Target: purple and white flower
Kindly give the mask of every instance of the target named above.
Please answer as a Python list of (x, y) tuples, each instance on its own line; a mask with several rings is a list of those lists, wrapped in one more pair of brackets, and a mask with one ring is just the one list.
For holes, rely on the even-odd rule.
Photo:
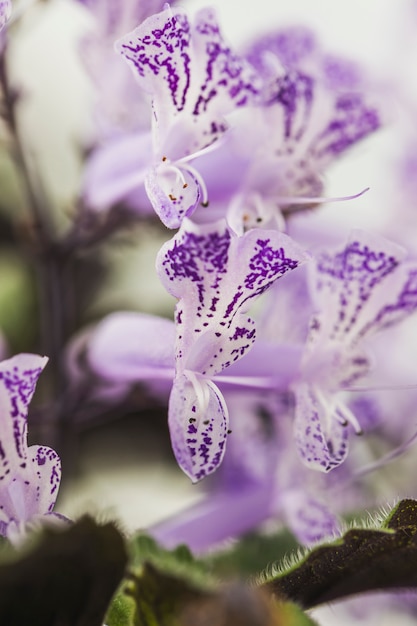
[(116, 42), (116, 49), (127, 61), (132, 68), (140, 86), (152, 95), (154, 162), (146, 174), (144, 181), (149, 198), (155, 210), (165, 225), (171, 228), (177, 228), (184, 217), (192, 214), (199, 203), (206, 204), (208, 200), (205, 184), (199, 173), (190, 163), (194, 158), (213, 145), (227, 130), (226, 115), (236, 109), (247, 105), (257, 93), (258, 80), (255, 73), (246, 61), (238, 56), (225, 44), (213, 11), (209, 9), (199, 11), (192, 25), (184, 12), (167, 8), (160, 13), (150, 17), (132, 32)]
[(313, 279), (316, 301), (316, 313), (311, 320), (309, 335), (303, 359), (300, 381), (294, 387), (296, 400), (295, 435), (301, 458), (308, 466), (326, 472), (342, 463), (346, 456), (348, 447), (348, 432), (346, 425), (350, 423), (357, 432), (362, 432), (356, 418), (338, 392), (351, 387), (370, 370), (370, 358), (363, 341), (378, 330), (399, 322), (414, 312), (417, 307), (417, 264), (405, 260), (406, 253), (403, 248), (382, 238), (360, 231), (353, 231), (345, 248), (337, 254), (324, 254), (315, 262)]
[(39, 445), (27, 446), (27, 423), (28, 407), (33, 396), (38, 378), (48, 359), (34, 354), (21, 354), (0, 363), (0, 419), (1, 423), (0, 436), (0, 533), (15, 542), (25, 531), (27, 525), (50, 516), (56, 516), (53, 511), (58, 492), (61, 475), (60, 459), (57, 453), (49, 447)]

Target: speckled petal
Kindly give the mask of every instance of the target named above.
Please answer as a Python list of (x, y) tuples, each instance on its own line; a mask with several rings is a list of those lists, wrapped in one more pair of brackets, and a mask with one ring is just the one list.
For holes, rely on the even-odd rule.
[(331, 118), (327, 125), (315, 138), (310, 149), (313, 157), (321, 166), (337, 157), (343, 152), (356, 143), (378, 129), (381, 125), (380, 117), (376, 108), (367, 104), (362, 94), (354, 93), (349, 93), (338, 96), (335, 102)]
[(342, 463), (348, 453), (348, 429), (339, 422), (333, 408), (331, 401), (328, 397), (328, 403), (325, 407), (323, 402), (319, 400), (316, 390), (310, 386), (302, 384), (295, 387), (296, 406), (294, 424), (294, 434), (296, 443), (302, 462), (310, 468), (323, 472), (328, 472)]
[(140, 26), (117, 41), (115, 45), (115, 50), (124, 57), (132, 68), (140, 86), (146, 91), (152, 94), (157, 121), (164, 135), (174, 116), (185, 108), (190, 85), (190, 51), (191, 29), (188, 19), (183, 12), (174, 12), (168, 7), (167, 9), (146, 19)]
[(185, 367), (209, 376), (217, 373), (244, 355), (255, 339), (255, 329), (252, 321), (244, 314), (255, 299), (267, 289), (274, 281), (306, 260), (307, 256), (295, 242), (285, 235), (274, 231), (253, 230), (240, 237), (234, 234), (223, 220), (215, 224), (197, 225), (185, 219), (181, 228), (174, 238), (162, 247), (157, 260), (158, 273), (166, 289), (179, 300), (176, 315), (178, 333), (177, 356), (177, 367)]
[[(152, 94), (157, 134), (157, 152), (164, 148), (167, 158), (179, 159), (178, 143), (182, 143), (181, 157), (191, 154), (214, 142), (225, 130), (224, 115), (236, 107), (245, 105), (249, 97), (257, 93), (257, 78), (247, 62), (235, 55), (224, 42), (212, 9), (205, 9), (196, 14), (195, 25), (191, 25), (186, 15), (181, 11), (168, 9), (149, 18), (136, 29), (116, 42), (116, 50), (123, 55), (131, 66), (141, 86)], [(175, 138), (166, 139), (172, 131), (174, 120), (179, 118), (183, 112), (181, 127), (181, 133), (174, 132)]]
[(48, 359), (37, 355), (29, 354), (21, 354), (0, 363), (0, 487), (7, 482), (15, 474), (20, 474), (22, 466), (26, 463), (27, 449), (27, 416), (28, 406), (34, 393), (38, 378)]
[(340, 529), (340, 522), (334, 513), (329, 509), (328, 505), (301, 489), (296, 489), (284, 494), (283, 499), (284, 514), (288, 525), (291, 530), (302, 544), (308, 546), (320, 541), (334, 537)]
[(384, 293), (381, 289), (380, 297), (373, 303), (374, 315), (362, 328), (360, 332), (360, 336), (364, 336), (381, 329), (398, 323), (414, 312), (417, 308), (417, 266), (412, 263), (404, 263), (394, 272), (388, 278), (384, 284)]
[(222, 460), (224, 454), (227, 435), (228, 423), (227, 409), (222, 395), (214, 384), (200, 376), (189, 373), (179, 376), (175, 379), (169, 402), (169, 425), (173, 450), (178, 463), (184, 472), (195, 482), (214, 472)]
[(354, 341), (372, 318), (382, 303), (386, 303), (390, 296), (386, 289), (387, 279), (396, 269), (405, 257), (405, 249), (380, 237), (361, 231), (353, 231), (347, 245), (340, 253), (324, 255), (318, 259), (315, 269), (316, 300), (322, 315), (318, 326), (312, 329), (317, 341), (325, 334), (328, 339), (340, 341)]
[(56, 499), (61, 475), (59, 458), (55, 451), (43, 446), (27, 447), (27, 416), (28, 406), (35, 390), (37, 380), (47, 361), (46, 357), (29, 354), (21, 354), (0, 363), (0, 418), (1, 422), (0, 437), (0, 520), (5, 523), (5, 533), (8, 522), (25, 525), (34, 516), (43, 515), (51, 512)]
[(28, 491), (26, 509), (29, 518), (38, 514), (42, 515), (52, 513), (58, 493), (61, 477), (61, 463), (58, 454), (51, 448), (44, 446), (31, 446), (28, 450), (28, 464), (29, 468), (27, 480), (30, 480), (30, 491)]

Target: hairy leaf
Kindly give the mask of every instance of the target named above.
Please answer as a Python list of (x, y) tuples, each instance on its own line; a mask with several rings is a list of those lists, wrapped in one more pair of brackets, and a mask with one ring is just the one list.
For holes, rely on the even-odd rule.
[(280, 597), (296, 602), (305, 608), (310, 608), (319, 604), (359, 593), (380, 590), (417, 588), (417, 502), (409, 499), (400, 502), (383, 521), (378, 528), (352, 528), (341, 538), (331, 543), (319, 546), (310, 551), (300, 562), (288, 570), (269, 579), (262, 588)]

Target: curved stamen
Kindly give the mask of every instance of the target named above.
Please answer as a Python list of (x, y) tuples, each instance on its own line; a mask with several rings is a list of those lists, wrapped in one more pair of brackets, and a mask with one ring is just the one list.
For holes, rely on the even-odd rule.
[(350, 409), (345, 405), (339, 404), (341, 403), (336, 403), (335, 407), (336, 411), (336, 416), (339, 422), (343, 425), (351, 424), (354, 430), (356, 435), (362, 435), (363, 431), (356, 417)]
[(199, 408), (202, 413), (205, 413), (208, 407), (210, 398), (209, 399), (209, 394), (208, 385), (209, 381), (204, 380), (203, 383), (197, 373), (190, 370), (185, 370), (184, 374), (192, 385), (196, 395)]
[(368, 191), (369, 191), (370, 187), (368, 187), (357, 193), (353, 195), (338, 197), (330, 197), (310, 196), (312, 197), (304, 196), (297, 197), (295, 196), (279, 196), (276, 201), (280, 204), (293, 205), (303, 204), (322, 203), (329, 203), (333, 202), (346, 201), (350, 200), (355, 199), (363, 195)]
[(204, 180), (200, 173), (192, 166), (187, 163), (185, 164), (181, 163), (181, 168), (190, 174), (197, 182), (200, 188), (202, 196), (201, 203), (204, 205), (208, 205), (208, 191)]

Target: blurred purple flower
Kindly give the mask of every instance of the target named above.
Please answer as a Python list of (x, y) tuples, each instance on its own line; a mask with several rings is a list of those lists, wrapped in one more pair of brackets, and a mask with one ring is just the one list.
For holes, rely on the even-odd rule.
[(12, 4), (11, 0), (0, 0), (0, 30), (2, 30), (9, 20), (11, 16), (12, 10)]
[(13, 541), (17, 541), (28, 525), (47, 516), (58, 516), (53, 511), (59, 488), (61, 473), (60, 460), (56, 452), (50, 448), (36, 445), (27, 447), (27, 418), (28, 406), (34, 393), (37, 380), (47, 361), (46, 357), (30, 354), (20, 354), (0, 363), (0, 412), (1, 416), (0, 443), (0, 533)]
[[(303, 29), (289, 29), (259, 39), (248, 51), (249, 64), (232, 56), (234, 70), (246, 86), (249, 76), (256, 74), (258, 78), (244, 100), (245, 106), (233, 106), (225, 100), (223, 91), (207, 102), (196, 95), (205, 85), (205, 67), (190, 63), (194, 83), (188, 84), (185, 64), (191, 39), (188, 20), (177, 34), (177, 55), (169, 58), (175, 90), (170, 92), (167, 59), (158, 56), (155, 64), (137, 39), (131, 37), (133, 52), (130, 57), (144, 87), (153, 93), (155, 112), (156, 165), (147, 176), (146, 188), (152, 204), (166, 225), (178, 226), (183, 216), (194, 212), (199, 202), (210, 200), (210, 208), (195, 214), (196, 221), (214, 220), (226, 216), (231, 227), (239, 234), (252, 227), (283, 228), (285, 216), (303, 208), (313, 206), (323, 201), (323, 175), (326, 169), (348, 149), (380, 127), (381, 115), (371, 100), (369, 82), (357, 66), (345, 60), (323, 54), (310, 31)], [(148, 163), (140, 159), (144, 141), (142, 134), (136, 134), (122, 144), (114, 143), (103, 147), (88, 167), (85, 182), (86, 198), (93, 207), (101, 208), (123, 198), (142, 211), (147, 209), (141, 186)], [(210, 124), (219, 136), (226, 129), (224, 117), (225, 113), (230, 127), (220, 142), (207, 151), (200, 149), (210, 143)], [(219, 31), (203, 14), (210, 26), (209, 32)], [(196, 158), (195, 167), (188, 163)], [(202, 115), (202, 102), (207, 109)]]
[(339, 254), (323, 254), (313, 266), (315, 275), (313, 279), (317, 312), (311, 319), (310, 329), (302, 364), (300, 381), (294, 388), (296, 400), (295, 425), (295, 436), (302, 461), (310, 467), (326, 472), (342, 463), (346, 456), (348, 445), (348, 433), (345, 427), (349, 422), (357, 432), (361, 431), (356, 417), (337, 393), (352, 386), (370, 370), (369, 356), (362, 342), (376, 331), (399, 322), (414, 312), (417, 307), (417, 264), (404, 261), (406, 253), (403, 248), (382, 238), (360, 231), (353, 231), (347, 245)]
[(97, 91), (97, 100), (94, 113), (96, 123), (95, 140), (99, 142), (107, 141), (112, 142), (128, 133), (148, 130), (150, 125), (149, 120), (149, 103), (146, 98), (142, 98), (131, 72), (114, 52), (114, 41), (128, 31), (157, 11), (161, 10), (164, 3), (160, 0), (127, 0), (123, 2), (112, 0), (79, 0), (90, 12), (93, 18), (93, 23), (90, 31), (84, 35), (80, 43), (81, 59)]

